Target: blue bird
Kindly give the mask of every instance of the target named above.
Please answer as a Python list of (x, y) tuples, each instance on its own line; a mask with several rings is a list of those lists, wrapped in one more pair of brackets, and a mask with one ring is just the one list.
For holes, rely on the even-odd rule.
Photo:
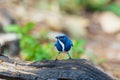
[(59, 53), (58, 54), (56, 57), (56, 61), (58, 57), (58, 55), (62, 52), (66, 52), (68, 55), (70, 60), (71, 58), (71, 57), (69, 53), (69, 51), (73, 45), (72, 41), (64, 34), (59, 34), (56, 36), (56, 40), (55, 44), (54, 44)]

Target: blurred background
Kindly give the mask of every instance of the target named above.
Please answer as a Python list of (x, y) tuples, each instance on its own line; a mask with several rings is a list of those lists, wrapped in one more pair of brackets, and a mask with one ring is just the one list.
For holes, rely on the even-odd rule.
[[(117, 78), (120, 79), (120, 0), (0, 0), (0, 36), (1, 50), (1, 54), (3, 54), (10, 57), (10, 58), (29, 61), (51, 60), (54, 60), (58, 52), (57, 51), (54, 47), (55, 35), (59, 33), (64, 33), (68, 35), (72, 40), (74, 45), (70, 53), (71, 54), (73, 58), (83, 58), (87, 59), (95, 64), (99, 66), (107, 72)], [(59, 59), (68, 59), (67, 55), (63, 54), (59, 55)]]

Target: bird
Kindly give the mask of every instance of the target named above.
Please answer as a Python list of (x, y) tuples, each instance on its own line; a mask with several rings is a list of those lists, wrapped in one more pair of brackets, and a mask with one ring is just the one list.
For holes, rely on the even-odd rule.
[(72, 41), (71, 40), (66, 34), (61, 33), (59, 34), (55, 37), (56, 39), (56, 40), (54, 45), (58, 51), (58, 55), (56, 56), (55, 60), (57, 60), (59, 54), (62, 53), (67, 53), (69, 57), (69, 59), (72, 59), (69, 53), (70, 50), (73, 45)]

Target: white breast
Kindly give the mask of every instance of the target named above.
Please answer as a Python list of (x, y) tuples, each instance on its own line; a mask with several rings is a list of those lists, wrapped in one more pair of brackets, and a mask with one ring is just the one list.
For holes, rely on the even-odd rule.
[(65, 46), (63, 42), (59, 40), (58, 40), (60, 44), (62, 46), (62, 50), (64, 53), (65, 49)]

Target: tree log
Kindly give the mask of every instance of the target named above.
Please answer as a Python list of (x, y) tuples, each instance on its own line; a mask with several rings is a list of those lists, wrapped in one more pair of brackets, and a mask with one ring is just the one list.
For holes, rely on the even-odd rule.
[(0, 56), (0, 79), (11, 80), (115, 80), (115, 79), (106, 73), (102, 70), (98, 69), (97, 66), (96, 66), (88, 61), (84, 59), (77, 59), (61, 60), (48, 60), (37, 62), (29, 62), (17, 61), (4, 56)]

